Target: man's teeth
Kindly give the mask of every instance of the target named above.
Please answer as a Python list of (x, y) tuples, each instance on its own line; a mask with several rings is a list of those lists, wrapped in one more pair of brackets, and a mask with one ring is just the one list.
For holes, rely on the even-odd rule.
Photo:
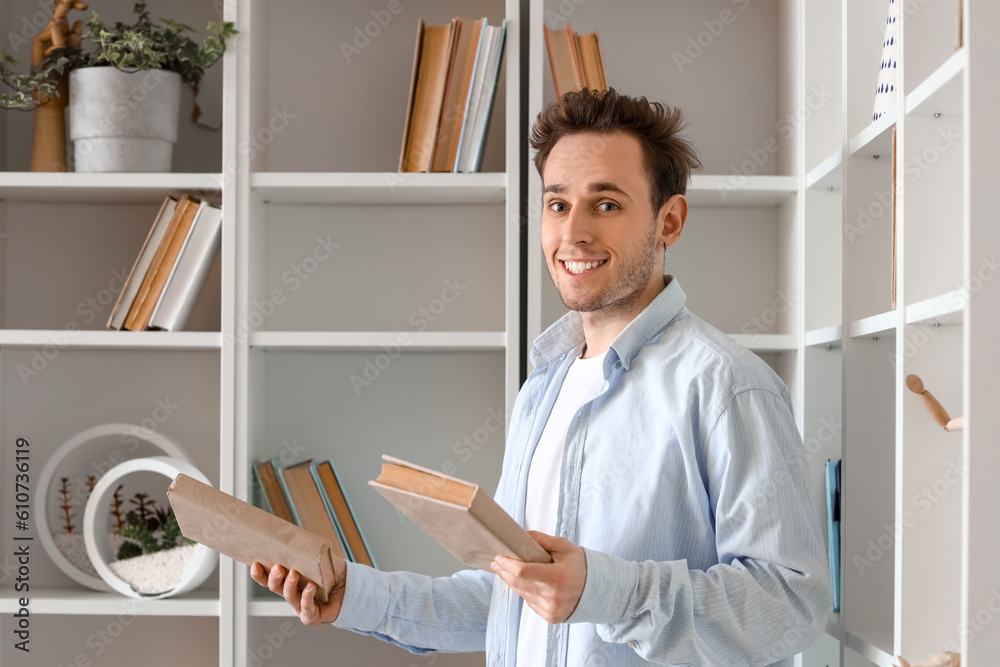
[(585, 262), (563, 262), (570, 273), (578, 274), (605, 263), (606, 260), (599, 260), (601, 261)]

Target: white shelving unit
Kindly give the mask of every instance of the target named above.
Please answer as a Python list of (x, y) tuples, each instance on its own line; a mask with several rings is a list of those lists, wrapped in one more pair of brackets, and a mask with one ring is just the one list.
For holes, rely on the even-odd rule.
[[(382, 15), (383, 5), (307, 0), (213, 3), (184, 0), (161, 12), (195, 27), (219, 19), (235, 21), (241, 33), (202, 87), (201, 104), (221, 108), (221, 129), (214, 131), (184, 121), (170, 174), (29, 174), (31, 117), (0, 113), (0, 421), (4, 442), (0, 487), (5, 506), (12, 493), (11, 461), (17, 436), (30, 439), (34, 472), (66, 438), (98, 422), (141, 422), (166, 395), (182, 406), (157, 428), (183, 445), (216, 486), (245, 499), (251, 493), (251, 465), (276, 456), (335, 460), (380, 567), (447, 574), (460, 565), (366, 488), (385, 452), (493, 485), (499, 474), (505, 429), (486, 426), (509, 413), (527, 365), (526, 348), (564, 310), (548, 279), (538, 243), (540, 184), (523, 143), (537, 112), (554, 99), (541, 26), (599, 32), (610, 85), (683, 108), (704, 165), (687, 190), (692, 209), (681, 241), (667, 251), (666, 268), (680, 279), (691, 310), (760, 355), (788, 384), (808, 456), (817, 520), (825, 526), (824, 462), (843, 458), (843, 611), (831, 615), (825, 634), (796, 660), (801, 667), (891, 665), (896, 653), (917, 661), (954, 643), (966, 667), (991, 666), (1000, 652), (1000, 626), (982, 622), (1000, 583), (994, 563), (1000, 543), (992, 514), (1000, 501), (996, 368), (1000, 297), (992, 261), (1000, 242), (994, 211), (998, 48), (990, 27), (1000, 24), (1000, 9), (984, 0), (964, 0), (964, 46), (956, 51), (957, 0), (923, 0), (905, 15), (897, 110), (869, 124), (887, 3), (867, 0), (709, 0), (561, 3), (554, 0), (443, 0)], [(32, 561), (32, 655), (28, 663), (5, 641), (0, 664), (69, 664), (84, 658), (114, 667), (173, 654), (181, 637), (192, 665), (304, 664), (331, 655), (340, 663), (405, 667), (421, 660), (372, 638), (302, 628), (284, 602), (253, 584), (244, 568), (223, 557), (218, 572), (196, 592), (174, 599), (135, 602), (75, 586), (37, 548)], [(509, 20), (504, 64), (481, 174), (396, 174), (417, 19), (439, 26), (455, 16)], [(116, 294), (164, 195), (187, 192), (210, 197), (224, 209), (222, 250), (186, 332), (122, 333), (102, 329)], [(903, 380), (914, 372), (954, 415), (966, 415), (966, 431), (948, 434), (936, 429)], [(0, 34), (16, 34), (39, 9), (31, 0), (9, 0), (0, 7)], [(891, 303), (892, 129), (897, 132), (897, 308)], [(0, 557), (0, 631), (10, 638), (17, 596), (5, 561)], [(96, 9), (110, 21), (129, 18), (132, 0), (114, 0)], [(347, 59), (339, 49), (375, 20), (365, 47)], [(439, 666), (482, 665), (479, 654), (435, 656)], [(7, 512), (0, 520), (2, 544), (11, 545), (15, 520)], [(685, 50), (705, 32), (711, 39), (693, 59)], [(482, 432), (475, 451), (456, 445)], [(728, 10), (722, 33), (707, 31)], [(99, 631), (115, 640), (94, 644)]]

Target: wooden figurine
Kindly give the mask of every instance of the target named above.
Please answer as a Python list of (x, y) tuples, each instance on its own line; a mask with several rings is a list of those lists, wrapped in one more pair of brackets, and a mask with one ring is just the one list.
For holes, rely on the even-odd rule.
[(944, 408), (931, 393), (925, 390), (922, 381), (918, 376), (911, 374), (906, 377), (906, 385), (912, 392), (918, 394), (926, 407), (936, 422), (946, 431), (961, 431), (964, 424), (964, 417), (950, 418), (947, 412)]
[[(31, 171), (67, 172), (67, 143), (65, 110), (68, 103), (68, 74), (58, 75), (56, 83), (58, 95), (53, 98), (37, 92), (36, 98), (40, 104), (35, 111), (35, 117)], [(79, 49), (84, 22), (78, 19), (70, 29), (67, 15), (71, 9), (85, 10), (89, 7), (81, 0), (55, 0), (51, 20), (32, 41), (31, 68), (37, 68), (44, 58), (55, 49), (69, 46)]]
[(916, 665), (912, 665), (900, 656), (896, 656), (899, 664), (897, 667), (961, 667), (960, 654), (954, 652), (946, 651), (935, 655), (926, 661)]

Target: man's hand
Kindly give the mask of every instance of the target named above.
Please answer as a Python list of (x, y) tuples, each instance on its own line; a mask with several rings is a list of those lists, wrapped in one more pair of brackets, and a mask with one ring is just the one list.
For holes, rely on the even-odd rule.
[(260, 562), (254, 562), (250, 569), (251, 576), (255, 582), (284, 597), (305, 625), (315, 625), (334, 622), (339, 615), (344, 596), (346, 573), (346, 562), (334, 557), (334, 566), (338, 584), (330, 593), (328, 604), (322, 604), (315, 601), (316, 585), (310, 581), (301, 592), (298, 590), (299, 574), (295, 569), (288, 572), (280, 565), (274, 565), (266, 574)]
[(510, 587), (540, 616), (549, 623), (561, 623), (568, 619), (575, 609), (581, 597), (586, 580), (587, 566), (584, 550), (566, 539), (534, 531), (528, 533), (552, 556), (553, 563), (527, 563), (513, 558), (498, 556), (490, 568)]

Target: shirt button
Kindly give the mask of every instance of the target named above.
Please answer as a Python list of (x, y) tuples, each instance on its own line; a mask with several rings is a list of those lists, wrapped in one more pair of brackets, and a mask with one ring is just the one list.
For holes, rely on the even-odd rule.
[(633, 649), (637, 649), (639, 647), (638, 646), (637, 642), (633, 640), (629, 640), (628, 642), (628, 646)]

